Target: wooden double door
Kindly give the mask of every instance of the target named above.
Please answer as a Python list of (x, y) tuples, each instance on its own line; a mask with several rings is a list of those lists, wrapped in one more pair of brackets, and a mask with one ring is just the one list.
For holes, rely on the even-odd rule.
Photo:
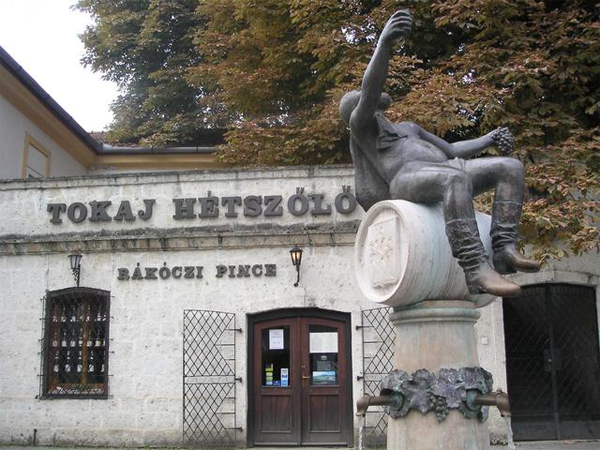
[(349, 317), (325, 311), (304, 311), (290, 318), (281, 313), (279, 317), (266, 316), (252, 324), (251, 373), (249, 424), (250, 445), (349, 445), (352, 441), (352, 405), (349, 332)]

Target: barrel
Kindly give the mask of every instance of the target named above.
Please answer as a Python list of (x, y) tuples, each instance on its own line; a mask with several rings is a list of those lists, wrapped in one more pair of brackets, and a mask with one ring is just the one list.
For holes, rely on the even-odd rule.
[[(441, 205), (424, 205), (401, 200), (390, 200), (377, 203), (369, 209), (359, 227), (355, 243), (355, 271), (359, 286), (363, 294), (373, 302), (394, 307), (404, 307), (426, 300), (469, 300), (474, 302), (478, 308), (493, 302), (495, 297), (487, 294), (477, 295), (469, 294), (463, 271), (452, 254), (445, 230), (445, 222)], [(491, 256), (491, 240), (489, 234), (491, 220), (490, 216), (477, 212), (476, 217), (481, 238), (487, 253)]]

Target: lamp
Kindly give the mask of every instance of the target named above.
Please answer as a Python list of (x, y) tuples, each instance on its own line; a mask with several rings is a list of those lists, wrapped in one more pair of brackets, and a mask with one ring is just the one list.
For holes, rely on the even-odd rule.
[(292, 259), (292, 264), (296, 267), (297, 273), (297, 280), (294, 284), (295, 287), (297, 287), (299, 282), (300, 274), (300, 268), (302, 257), (303, 250), (296, 244), (290, 251), (291, 261)]
[(75, 280), (77, 288), (78, 286), (79, 288), (80, 280), (80, 275), (81, 263), (82, 255), (80, 254), (72, 254), (68, 256), (68, 257), (70, 261), (71, 270)]

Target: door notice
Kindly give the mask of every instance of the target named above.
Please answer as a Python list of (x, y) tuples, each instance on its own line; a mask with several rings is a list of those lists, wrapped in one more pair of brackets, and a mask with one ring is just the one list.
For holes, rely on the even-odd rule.
[(309, 353), (338, 353), (338, 336), (337, 332), (319, 332), (317, 333), (311, 332), (309, 338)]
[(287, 368), (283, 368), (282, 367), (280, 377), (281, 375), (281, 386), (283, 387), (287, 387), (289, 384), (289, 369)]
[(269, 350), (280, 350), (284, 349), (284, 329), (270, 329), (269, 332)]

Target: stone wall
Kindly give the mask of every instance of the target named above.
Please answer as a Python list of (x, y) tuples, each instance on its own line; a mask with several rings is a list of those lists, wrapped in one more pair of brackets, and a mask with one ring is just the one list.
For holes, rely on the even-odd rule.
[[(35, 428), (37, 443), (69, 445), (180, 445), (182, 436), (182, 318), (185, 309), (203, 309), (233, 312), (243, 332), (236, 335), (236, 375), (246, 380), (246, 314), (288, 307), (316, 307), (353, 313), (353, 321), (360, 321), (360, 308), (373, 307), (358, 296), (351, 272), (353, 234), (361, 215), (360, 207), (348, 214), (338, 213), (334, 201), (344, 185), (352, 185), (352, 173), (348, 167), (338, 168), (299, 168), (270, 171), (231, 171), (203, 173), (168, 173), (128, 176), (106, 176), (5, 183), (0, 186), (3, 222), (0, 249), (0, 273), (5, 285), (2, 294), (2, 348), (0, 358), (7, 362), (0, 376), (0, 442), (31, 443)], [(81, 285), (111, 291), (109, 400), (40, 400), (35, 397), (39, 394), (42, 300), (44, 293), (74, 285), (66, 255), (76, 251), (83, 253)], [(282, 196), (280, 216), (244, 215), (244, 205), (236, 206), (237, 217), (228, 217), (220, 199), (218, 217), (174, 220), (176, 206), (172, 199), (214, 197)], [(132, 279), (136, 266), (160, 268), (166, 266), (203, 266), (203, 279)], [(309, 198), (309, 211), (297, 216), (289, 212), (287, 203), (298, 187), (305, 187), (305, 194), (324, 194), (318, 213), (331, 208), (331, 214), (312, 215), (316, 202)], [(82, 203), (88, 210), (88, 218), (78, 223), (70, 221), (67, 212), (60, 214), (61, 223), (52, 223), (48, 205)], [(263, 265), (261, 276), (244, 277), (217, 276), (217, 266)], [(296, 273), (290, 261), (289, 249), (297, 242), (304, 250), (300, 287), (294, 288)], [(236, 413), (238, 422), (245, 428), (247, 401), (246, 384), (237, 385)], [(111, 221), (90, 221), (92, 201), (112, 201), (105, 210)], [(357, 331), (353, 337), (354, 373), (361, 372), (360, 335)], [(136, 220), (114, 220), (122, 201), (128, 201)], [(152, 217), (145, 221), (136, 216), (144, 206), (143, 199), (155, 199)], [(307, 200), (301, 198), (290, 208), (299, 213)], [(118, 280), (119, 269), (129, 269), (130, 279)], [(266, 276), (266, 264), (276, 266), (276, 276)], [(245, 442), (245, 430), (238, 434), (239, 442)], [(202, 213), (197, 199), (194, 214)], [(358, 382), (354, 394), (360, 395)]]
[[(0, 443), (32, 443), (35, 430), (36, 443), (45, 445), (162, 446), (181, 445), (183, 424), (182, 323), (184, 309), (201, 309), (233, 312), (242, 333), (236, 333), (236, 375), (243, 380), (237, 384), (235, 408), (239, 443), (245, 445), (248, 401), (246, 356), (248, 343), (247, 314), (291, 307), (313, 307), (350, 313), (352, 322), (352, 355), (353, 403), (362, 395), (362, 357), (361, 310), (376, 307), (360, 296), (352, 268), (354, 236), (363, 213), (359, 206), (351, 212), (347, 197), (342, 199), (343, 186), (353, 186), (353, 173), (350, 166), (331, 167), (297, 167), (284, 169), (106, 175), (26, 181), (0, 182), (0, 278), (4, 283), (0, 296)], [(74, 252), (83, 253), (81, 286), (111, 291), (109, 398), (105, 400), (39, 400), (42, 300), (46, 292), (73, 286), (67, 255)], [(482, 366), (494, 373), (495, 385), (506, 390), (501, 303), (497, 301), (483, 309), (477, 335)], [(203, 278), (134, 279), (138, 264), (143, 278), (147, 268), (203, 266)], [(290, 261), (289, 250), (295, 243), (304, 249), (299, 287), (293, 287), (297, 274)], [(230, 278), (229, 266), (262, 265), (261, 275)], [(503, 437), (502, 424), (494, 412), (489, 423), (495, 437)], [(195, 198), (193, 219), (186, 216), (181, 199)], [(597, 257), (594, 269), (577, 266), (577, 271), (591, 270), (587, 282), (598, 285)], [(144, 200), (154, 200), (152, 217), (145, 219), (149, 213)], [(570, 261), (560, 263), (561, 272), (570, 273)], [(266, 265), (275, 265), (275, 276), (266, 276)], [(219, 212), (215, 213), (210, 197), (217, 197)], [(553, 266), (535, 277), (560, 270)], [(287, 203), (295, 194), (306, 197)], [(225, 266), (227, 271), (220, 276), (218, 266)], [(257, 196), (263, 197), (259, 214)], [(224, 197), (240, 197), (239, 202)]]

